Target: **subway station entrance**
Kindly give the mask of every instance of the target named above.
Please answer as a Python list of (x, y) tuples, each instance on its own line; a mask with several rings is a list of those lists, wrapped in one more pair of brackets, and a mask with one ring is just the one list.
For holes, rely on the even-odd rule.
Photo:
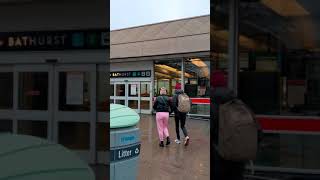
[(102, 98), (98, 98), (99, 91), (103, 79), (102, 75), (106, 75), (106, 65), (88, 64), (75, 65), (69, 64), (28, 64), (24, 65), (0, 66), (0, 87), (1, 85), (0, 116), (1, 132), (10, 132), (35, 136), (44, 138), (59, 143), (70, 149), (74, 150), (84, 160), (93, 164), (96, 160), (102, 162), (106, 161), (106, 154), (104, 149), (98, 147), (96, 139), (98, 126), (103, 126), (103, 121), (107, 117), (104, 105)]
[(151, 86), (151, 82), (149, 81), (126, 81), (119, 80), (115, 81), (111, 81), (111, 90), (112, 94), (111, 97), (110, 102), (116, 104), (121, 104), (129, 107), (133, 109), (138, 113), (149, 114), (151, 114), (152, 108), (152, 101)]

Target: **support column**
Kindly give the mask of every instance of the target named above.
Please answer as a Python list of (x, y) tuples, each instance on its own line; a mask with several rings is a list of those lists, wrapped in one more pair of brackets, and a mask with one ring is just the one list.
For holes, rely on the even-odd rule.
[(238, 82), (239, 62), (239, 0), (229, 0), (229, 37), (228, 52), (229, 56), (228, 63), (228, 88), (234, 91), (234, 92), (237, 97), (238, 93)]
[(181, 67), (181, 73), (182, 71), (181, 76), (181, 88), (184, 92), (185, 89), (184, 86), (185, 88), (184, 84), (185, 80), (185, 65), (184, 58), (182, 58), (181, 61), (182, 66)]

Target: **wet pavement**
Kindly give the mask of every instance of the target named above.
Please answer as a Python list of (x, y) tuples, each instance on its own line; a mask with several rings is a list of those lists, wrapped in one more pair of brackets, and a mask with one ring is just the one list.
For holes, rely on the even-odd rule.
[[(209, 180), (210, 175), (210, 137), (209, 121), (187, 119), (186, 125), (190, 138), (190, 144), (186, 147), (182, 144), (177, 145), (174, 141), (176, 137), (175, 132), (175, 125), (173, 116), (170, 118), (169, 127), (169, 131), (171, 139), (171, 143), (168, 147), (160, 148), (156, 127), (155, 116), (147, 115), (141, 115), (141, 119), (139, 127), (141, 131), (141, 152), (140, 156), (138, 177), (137, 180)], [(180, 136), (183, 137), (182, 131)]]
[(91, 167), (95, 174), (95, 179), (98, 180), (109, 180), (109, 166), (105, 165), (93, 165), (89, 166)]

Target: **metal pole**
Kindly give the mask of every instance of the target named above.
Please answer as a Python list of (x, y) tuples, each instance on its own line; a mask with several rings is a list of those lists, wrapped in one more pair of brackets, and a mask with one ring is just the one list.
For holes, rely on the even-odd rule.
[(238, 81), (239, 61), (239, 17), (239, 0), (229, 0), (229, 41), (228, 48), (229, 52), (228, 69), (229, 73), (228, 74), (228, 88), (234, 91), (234, 92), (237, 97), (238, 93)]
[(185, 89), (184, 87), (185, 79), (185, 65), (184, 58), (182, 58), (181, 63), (182, 63), (181, 70), (182, 74), (181, 72), (181, 88), (184, 92)]

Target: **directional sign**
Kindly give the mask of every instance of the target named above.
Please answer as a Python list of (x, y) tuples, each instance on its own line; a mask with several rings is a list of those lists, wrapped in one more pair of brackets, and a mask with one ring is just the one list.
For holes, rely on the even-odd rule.
[(139, 156), (140, 152), (140, 144), (136, 144), (136, 145), (119, 149), (111, 150), (111, 162), (117, 161), (121, 161), (135, 157)]

